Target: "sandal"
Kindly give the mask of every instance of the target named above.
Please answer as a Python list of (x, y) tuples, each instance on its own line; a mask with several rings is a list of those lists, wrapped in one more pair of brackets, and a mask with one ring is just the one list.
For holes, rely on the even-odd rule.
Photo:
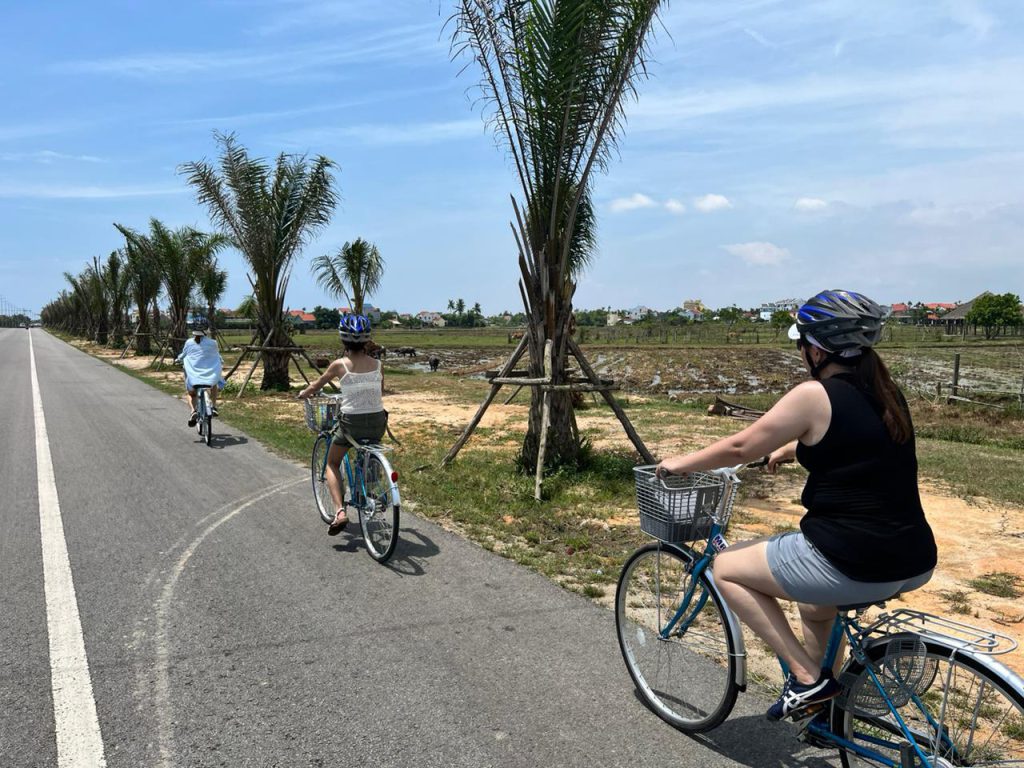
[(348, 525), (348, 520), (346, 512), (343, 510), (336, 514), (334, 522), (330, 524), (328, 531), (328, 535), (333, 536), (337, 535)]

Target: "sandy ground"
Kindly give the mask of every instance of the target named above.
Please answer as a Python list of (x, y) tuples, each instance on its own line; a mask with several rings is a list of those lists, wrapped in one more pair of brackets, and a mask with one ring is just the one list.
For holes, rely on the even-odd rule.
[[(907, 607), (953, 618), (1018, 639), (1024, 634), (1024, 600), (996, 597), (970, 587), (970, 580), (989, 573), (1006, 572), (1019, 576), (1024, 587), (1024, 509), (977, 498), (963, 499), (934, 481), (924, 480), (921, 486), (923, 504), (939, 545), (939, 566), (930, 584), (890, 604), (890, 608)], [(803, 510), (797, 503), (804, 476), (799, 469), (787, 469), (769, 485), (768, 497), (748, 499), (738, 505), (728, 537), (735, 540), (768, 534), (787, 526), (796, 528)], [(405, 392), (388, 395), (388, 408), (395, 423), (465, 426), (474, 414), (477, 405), (451, 401), (442, 394), (430, 392)], [(577, 413), (580, 428), (589, 435), (596, 448), (630, 449), (628, 441), (609, 409), (596, 407)], [(528, 395), (522, 394), (511, 405), (504, 405), (504, 389), (485, 414), (481, 426), (516, 434), (526, 430)], [(700, 443), (705, 431), (709, 440), (720, 431), (713, 421), (722, 417), (695, 416), (686, 421), (687, 439)], [(753, 669), (770, 679), (777, 675), (773, 660), (757, 649), (759, 644), (748, 640)], [(1024, 675), (1024, 650), (1000, 657), (1003, 662)], [(613, 525), (637, 525), (636, 515), (625, 509), (623, 515), (604, 522)], [(129, 356), (118, 364), (137, 369), (145, 367), (149, 359)], [(654, 443), (649, 446), (656, 455), (678, 451), (680, 446)], [(165, 368), (167, 378), (181, 377), (177, 369)], [(100, 354), (116, 361), (117, 353)], [(614, 595), (606, 595), (602, 602), (610, 603)], [(258, 386), (258, 371), (251, 384)], [(472, 440), (466, 450), (473, 450)]]

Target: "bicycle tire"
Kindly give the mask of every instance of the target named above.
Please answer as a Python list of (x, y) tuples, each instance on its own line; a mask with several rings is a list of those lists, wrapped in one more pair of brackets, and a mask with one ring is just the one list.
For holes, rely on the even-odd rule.
[(205, 420), (205, 430), (204, 439), (207, 446), (210, 446), (212, 441), (212, 424), (213, 418), (211, 413), (207, 413)]
[[(934, 768), (953, 766), (1024, 765), (1024, 685), (1014, 673), (992, 660), (981, 661), (949, 646), (923, 638), (924, 655), (908, 650), (907, 664), (920, 663), (920, 656), (926, 666), (923, 683), (915, 686), (915, 697), (901, 696), (905, 701), (897, 710)], [(867, 689), (880, 701), (881, 696), (860, 663), (852, 659), (844, 669), (843, 677), (851, 682), (843, 704), (833, 705), (830, 726), (835, 735), (875, 750), (900, 765), (899, 743), (908, 741), (891, 714), (882, 716), (857, 712), (856, 700), (861, 686), (871, 686)], [(878, 766), (879, 762), (840, 748), (840, 759), (843, 767)], [(887, 644), (881, 643), (868, 649), (868, 657), (875, 663), (887, 654)], [(889, 653), (886, 664), (898, 664), (898, 655)], [(916, 759), (910, 764), (916, 766), (921, 763)]]
[(710, 730), (720, 724), (733, 709), (739, 688), (736, 683), (737, 645), (723, 600), (707, 573), (702, 573), (693, 589), (690, 605), (695, 609), (702, 604), (684, 630), (667, 638), (660, 637), (659, 629), (676, 614), (681, 598), (692, 583), (693, 554), (673, 545), (651, 543), (634, 552), (623, 567), (616, 590), (615, 606), (616, 626), (620, 649), (628, 671), (644, 703), (666, 722), (683, 732), (694, 733)]
[(202, 390), (201, 389), (197, 397), (197, 418), (195, 426), (197, 433), (202, 438), (205, 421), (205, 404)]
[(400, 504), (396, 502), (392, 468), (386, 458), (380, 454), (370, 451), (367, 456), (363, 479), (365, 490), (365, 496), (359, 506), (359, 517), (365, 545), (370, 556), (378, 562), (384, 563), (392, 556), (396, 548), (399, 536)]
[(335, 515), (334, 504), (325, 475), (326, 467), (326, 457), (329, 450), (329, 439), (327, 435), (321, 433), (315, 441), (311, 458), (311, 480), (314, 499), (321, 520), (328, 525), (334, 521)]

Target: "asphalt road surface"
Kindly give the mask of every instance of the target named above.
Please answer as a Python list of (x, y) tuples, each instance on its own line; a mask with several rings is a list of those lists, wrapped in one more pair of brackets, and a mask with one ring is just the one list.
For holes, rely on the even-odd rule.
[[(706, 737), (691, 738), (665, 725), (639, 702), (619, 654), (611, 613), (502, 558), (407, 513), (396, 558), (383, 567), (365, 555), (356, 529), (329, 539), (313, 505), (306, 469), (274, 455), (220, 421), (214, 447), (206, 448), (186, 425), (186, 405), (38, 330), (0, 329), (0, 419), (5, 443), (0, 468), (0, 767), (156, 766), (417, 766), (624, 766), (822, 766), (838, 764), (834, 754), (797, 743), (795, 726), (764, 721), (766, 702), (747, 692), (728, 721)], [(32, 355), (39, 389), (33, 392)]]

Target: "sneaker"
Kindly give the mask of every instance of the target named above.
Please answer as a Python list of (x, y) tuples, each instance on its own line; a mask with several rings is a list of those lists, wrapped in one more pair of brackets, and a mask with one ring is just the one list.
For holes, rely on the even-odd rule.
[(188, 426), (193, 428), (196, 424), (198, 419), (198, 415), (196, 411), (192, 411), (188, 421)]
[(791, 674), (785, 683), (780, 698), (769, 709), (765, 716), (770, 720), (777, 721), (798, 713), (812, 705), (827, 701), (837, 696), (841, 689), (839, 684), (834, 678), (830, 670), (823, 670), (821, 675), (815, 683), (805, 685), (797, 682)]

